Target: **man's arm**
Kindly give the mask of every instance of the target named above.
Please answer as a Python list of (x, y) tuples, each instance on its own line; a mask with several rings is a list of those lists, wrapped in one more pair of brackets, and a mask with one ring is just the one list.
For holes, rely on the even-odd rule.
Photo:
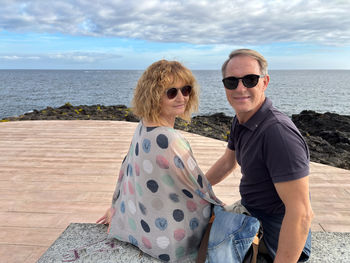
[(237, 167), (237, 163), (235, 155), (235, 151), (233, 151), (228, 148), (226, 148), (225, 152), (214, 164), (208, 171), (206, 174), (207, 179), (208, 179), (212, 186), (220, 182), (224, 179)]
[(309, 176), (304, 177), (296, 180), (278, 183), (274, 184), (279, 195), (285, 206), (285, 215), (282, 224), (279, 237), (278, 247), (274, 263), (297, 262), (305, 245), (311, 223), (313, 217), (313, 213), (309, 197)]

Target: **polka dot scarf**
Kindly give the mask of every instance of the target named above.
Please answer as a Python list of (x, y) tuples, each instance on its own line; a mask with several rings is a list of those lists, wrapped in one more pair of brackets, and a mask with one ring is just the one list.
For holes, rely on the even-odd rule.
[(198, 166), (194, 158), (189, 144), (179, 132), (171, 128), (165, 127), (145, 127), (141, 121), (137, 127), (130, 146), (129, 151), (122, 164), (112, 204), (116, 211), (112, 219), (109, 235), (122, 241), (128, 242), (138, 247), (147, 254), (166, 262), (181, 262), (195, 258), (203, 233), (211, 215), (211, 204), (222, 204), (215, 196), (209, 183)]

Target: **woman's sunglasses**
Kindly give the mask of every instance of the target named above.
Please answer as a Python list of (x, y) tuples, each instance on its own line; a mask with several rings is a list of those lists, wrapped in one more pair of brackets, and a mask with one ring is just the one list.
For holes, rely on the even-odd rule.
[(256, 86), (258, 84), (259, 78), (265, 77), (265, 75), (264, 75), (248, 74), (250, 75), (246, 75), (240, 78), (234, 77), (233, 76), (225, 78), (222, 81), (226, 89), (233, 90), (237, 88), (238, 86), (239, 80), (241, 79), (244, 86), (248, 88), (252, 88)]
[(166, 94), (169, 100), (173, 99), (177, 96), (178, 90), (180, 90), (183, 96), (186, 97), (190, 95), (192, 88), (191, 86), (185, 86), (181, 88), (171, 88), (166, 91)]

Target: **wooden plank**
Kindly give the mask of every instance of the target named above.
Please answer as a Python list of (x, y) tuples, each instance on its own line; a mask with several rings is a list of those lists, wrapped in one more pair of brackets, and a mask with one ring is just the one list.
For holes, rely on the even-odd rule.
[[(133, 132), (137, 123), (110, 121), (24, 121), (16, 122), (0, 123), (0, 253), (2, 262), (36, 262), (40, 256), (71, 222), (92, 223), (99, 218), (110, 204), (121, 162), (128, 150)], [(319, 164), (311, 163), (310, 187), (315, 218), (312, 224), (312, 230), (321, 231), (349, 231), (350, 223), (350, 187), (349, 183), (350, 171)], [(190, 143), (198, 164), (205, 173), (224, 151), (226, 146), (225, 142), (181, 131)], [(215, 187), (214, 190), (221, 199), (228, 204), (240, 198), (238, 188), (241, 174), (237, 171)]]

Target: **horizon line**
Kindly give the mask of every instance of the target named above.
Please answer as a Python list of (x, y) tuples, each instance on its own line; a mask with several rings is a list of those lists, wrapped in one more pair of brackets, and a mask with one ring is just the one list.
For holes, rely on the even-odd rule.
[[(143, 71), (147, 68), (141, 69), (95, 69), (91, 68), (83, 69), (85, 68), (78, 69), (70, 68), (64, 69), (66, 68), (46, 68), (48, 69), (42, 68), (0, 68), (0, 70), (4, 71), (11, 70), (24, 70), (22, 71), (29, 70), (34, 70), (61, 71)], [(321, 71), (333, 71), (331, 70), (338, 71), (349, 71), (350, 69), (338, 68), (340, 69), (327, 69), (319, 68), (321, 69), (314, 68), (312, 69), (308, 68), (294, 69), (290, 69), (284, 68), (286, 69), (280, 68), (282, 69), (267, 69), (270, 71)], [(189, 69), (192, 71), (221, 71), (221, 69)]]

